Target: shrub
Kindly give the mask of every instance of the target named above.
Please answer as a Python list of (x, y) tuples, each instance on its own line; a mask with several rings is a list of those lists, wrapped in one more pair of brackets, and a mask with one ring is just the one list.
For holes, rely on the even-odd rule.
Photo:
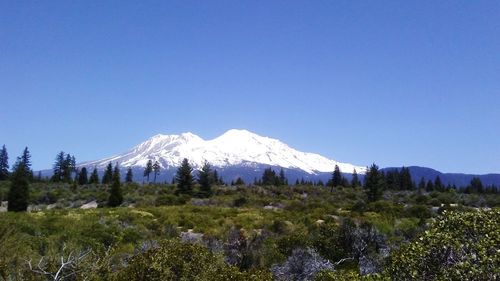
[(432, 224), (431, 228), (415, 241), (407, 245), (402, 246), (400, 250), (392, 256), (388, 272), (394, 280), (496, 280), (500, 273), (500, 255), (498, 255), (500, 248), (500, 210), (489, 211), (469, 212), (464, 213), (452, 212), (444, 212), (443, 216)]
[(213, 254), (205, 247), (198, 245), (181, 243), (177, 240), (168, 240), (161, 243), (160, 247), (147, 250), (147, 251), (132, 258), (128, 266), (119, 272), (117, 276), (119, 280), (214, 280), (272, 280), (269, 273), (259, 271), (247, 272), (240, 272), (236, 267), (230, 266), (224, 263), (221, 257)]

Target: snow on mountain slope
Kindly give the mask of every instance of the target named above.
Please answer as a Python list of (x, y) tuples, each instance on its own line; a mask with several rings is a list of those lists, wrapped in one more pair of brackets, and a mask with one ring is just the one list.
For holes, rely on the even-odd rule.
[(99, 160), (82, 163), (77, 166), (104, 168), (109, 162), (118, 163), (122, 167), (144, 167), (149, 159), (159, 162), (163, 169), (178, 167), (183, 158), (187, 158), (194, 168), (200, 168), (206, 160), (215, 167), (262, 165), (267, 165), (300, 170), (312, 174), (319, 172), (331, 172), (337, 164), (341, 171), (347, 173), (352, 173), (354, 169), (361, 174), (365, 173), (366, 168), (328, 159), (318, 154), (301, 152), (294, 149), (276, 139), (260, 136), (249, 131), (232, 129), (212, 140), (205, 140), (191, 133), (184, 133), (180, 135), (157, 135), (138, 145), (128, 152), (123, 154)]

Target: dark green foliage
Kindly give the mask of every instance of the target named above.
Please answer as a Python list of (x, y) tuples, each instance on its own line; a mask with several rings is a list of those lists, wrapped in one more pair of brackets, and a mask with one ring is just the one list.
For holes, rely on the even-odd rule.
[(473, 177), (469, 185), (466, 187), (465, 191), (468, 193), (476, 192), (479, 193), (483, 193), (484, 189), (483, 185), (481, 181), (478, 177)]
[(159, 175), (161, 167), (160, 166), (160, 165), (158, 161), (154, 161), (156, 162), (153, 164), (152, 168), (154, 175), (154, 183), (156, 183), (156, 177)]
[(102, 183), (104, 184), (108, 184), (112, 183), (113, 179), (113, 169), (111, 161), (107, 166), (102, 179)]
[(29, 197), (29, 183), (28, 179), (29, 175), (26, 171), (26, 166), (23, 162), (25, 158), (18, 158), (18, 161), (15, 165), (12, 175), (10, 188), (8, 194), (8, 211), (18, 212), (27, 210)]
[(436, 221), (432, 224), (429, 230), (424, 232), (420, 237), (410, 244), (404, 245), (391, 257), (391, 264), (388, 270), (389, 277), (393, 280), (497, 280), (500, 273), (500, 258), (498, 254), (500, 242), (500, 213), (497, 209), (492, 211), (466, 212), (446, 212)]
[(361, 183), (358, 176), (356, 169), (354, 169), (353, 172), (351, 182), (351, 187), (356, 187), (361, 186)]
[(57, 154), (55, 162), (53, 166), (53, 172), (52, 181), (57, 182), (65, 182), (69, 183), (72, 182), (72, 175), (76, 170), (76, 162), (75, 157), (70, 155), (71, 154), (66, 154), (62, 151)]
[(414, 184), (412, 180), (411, 174), (409, 168), (402, 167), (400, 173), (400, 189), (403, 190), (413, 190), (414, 188)]
[(383, 174), (379, 170), (378, 166), (376, 164), (372, 164), (365, 176), (365, 181), (364, 186), (368, 201), (372, 202), (376, 201), (380, 199), (382, 195), (384, 186), (385, 185), (384, 178)]
[(127, 170), (126, 176), (125, 178), (125, 182), (128, 183), (132, 183), (133, 181), (133, 176), (132, 169), (130, 166)]
[(93, 171), (89, 179), (89, 184), (98, 184), (99, 182), (99, 178), (98, 174), (97, 169), (98, 168), (94, 167)]
[(88, 184), (88, 173), (86, 167), (82, 167), (78, 175), (78, 183), (79, 185), (83, 185)]
[(144, 170), (143, 176), (146, 177), (147, 177), (147, 181), (149, 184), (149, 177), (151, 173), (153, 170), (153, 165), (152, 160), (148, 160), (148, 161)]
[(112, 176), (112, 184), (110, 190), (110, 194), (108, 200), (108, 206), (112, 207), (116, 207), (122, 204), (123, 200), (123, 198), (120, 181), (120, 173), (118, 165), (115, 165), (115, 167)]
[(241, 177), (238, 177), (236, 181), (235, 180), (235, 185), (239, 186), (238, 185), (242, 186), (240, 185), (245, 185), (245, 183)]
[(14, 165), (13, 170), (16, 170), (20, 168), (18, 167), (23, 165), (22, 170), (25, 174), (27, 180), (30, 181), (33, 179), (33, 173), (31, 169), (31, 156), (27, 146), (25, 148), (21, 156), (17, 158), (16, 162)]
[(444, 191), (445, 189), (445, 187), (442, 182), (439, 176), (436, 176), (436, 177), (434, 181), (434, 186), (435, 190), (440, 191)]
[(8, 155), (5, 145), (3, 145), (2, 149), (0, 152), (0, 180), (7, 180), (9, 176), (9, 172)]
[(427, 192), (431, 192), (434, 191), (434, 185), (432, 181), (430, 180), (429, 179), (426, 185), (426, 190)]
[(228, 265), (219, 257), (212, 253), (206, 248), (202, 246), (186, 243), (182, 243), (175, 240), (169, 240), (162, 243), (160, 247), (149, 250), (132, 258), (129, 264), (123, 271), (118, 273), (118, 279), (123, 280), (205, 280), (209, 281), (228, 280), (256, 280), (271, 280), (270, 274), (263, 272), (241, 272), (235, 267)]
[(288, 181), (285, 175), (285, 173), (283, 169), (281, 167), (279, 175), (279, 185), (288, 185)]
[(424, 176), (423, 178), (422, 176), (418, 185), (418, 189), (421, 191), (426, 189), (426, 184)]
[(198, 182), (200, 185), (200, 189), (199, 196), (203, 198), (209, 197), (213, 195), (212, 189), (212, 185), (214, 182), (213, 173), (210, 164), (207, 162), (205, 162), (202, 168), (198, 173)]
[(340, 186), (342, 183), (342, 177), (340, 169), (338, 165), (335, 165), (335, 166), (334, 170), (332, 174), (331, 187), (331, 191), (333, 191), (333, 188)]
[(189, 163), (188, 159), (184, 158), (180, 166), (177, 171), (175, 180), (177, 184), (176, 194), (181, 194), (192, 195), (193, 193), (193, 185), (194, 181), (192, 173), (193, 170)]
[(280, 178), (277, 176), (275, 171), (270, 168), (266, 168), (263, 173), (261, 181), (261, 184), (265, 186), (269, 186), (273, 185), (277, 186), (280, 185)]

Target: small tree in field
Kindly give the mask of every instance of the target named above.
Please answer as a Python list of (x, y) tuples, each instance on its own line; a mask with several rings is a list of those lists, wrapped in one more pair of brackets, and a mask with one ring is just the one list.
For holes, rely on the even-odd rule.
[(108, 199), (108, 205), (111, 207), (116, 207), (120, 205), (123, 201), (123, 197), (121, 189), (120, 178), (120, 173), (119, 169), (118, 164), (116, 164), (112, 175), (112, 183), (110, 191), (110, 195)]
[(331, 192), (333, 191), (333, 188), (340, 186), (342, 183), (342, 177), (340, 169), (338, 165), (335, 165), (334, 172), (332, 173)]
[(4, 144), (1, 151), (0, 149), (0, 180), (4, 180), (8, 179), (9, 175), (9, 171), (8, 156), (7, 150)]
[(207, 162), (205, 162), (202, 168), (198, 173), (198, 181), (200, 185), (200, 197), (210, 197), (212, 194), (212, 185), (214, 181), (213, 176), (212, 170), (210, 164)]
[(377, 165), (373, 164), (368, 171), (365, 176), (365, 188), (368, 199), (371, 202), (376, 201), (380, 199), (382, 195), (384, 186), (384, 178), (379, 169)]
[(130, 166), (127, 170), (125, 181), (127, 183), (132, 183), (133, 181), (133, 176), (132, 169)]
[(154, 175), (154, 183), (156, 183), (157, 174), (158, 175), (159, 175), (161, 167), (160, 166), (159, 162), (157, 161), (156, 160), (154, 164), (153, 164), (152, 168)]
[(147, 181), (149, 184), (149, 177), (151, 173), (153, 170), (153, 165), (151, 160), (148, 160), (148, 161), (144, 170), (143, 176), (146, 177), (147, 177)]
[(193, 191), (193, 179), (192, 172), (193, 170), (188, 161), (188, 159), (184, 158), (180, 166), (177, 171), (175, 180), (177, 184), (177, 187), (176, 194), (181, 194), (192, 195)]
[(14, 167), (14, 170), (12, 174), (11, 185), (8, 194), (8, 211), (18, 212), (27, 210), (29, 197), (29, 176), (26, 170), (27, 166), (29, 169), (29, 162), (27, 165), (24, 161), (22, 157), (19, 157)]

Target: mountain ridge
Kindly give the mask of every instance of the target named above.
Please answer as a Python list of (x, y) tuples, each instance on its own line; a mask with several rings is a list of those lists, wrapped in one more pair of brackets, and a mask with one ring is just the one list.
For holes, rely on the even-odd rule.
[(135, 146), (125, 153), (97, 160), (79, 163), (77, 167), (96, 167), (102, 170), (109, 162), (117, 163), (122, 167), (133, 167), (137, 168), (144, 167), (149, 160), (158, 161), (162, 169), (167, 170), (180, 165), (182, 159), (187, 158), (195, 169), (199, 169), (205, 161), (209, 162), (212, 166), (221, 168), (242, 165), (248, 167), (265, 165), (300, 170), (308, 174), (314, 175), (333, 171), (336, 164), (345, 173), (351, 173), (355, 170), (361, 174), (365, 173), (366, 167), (341, 162), (327, 158), (315, 153), (303, 152), (294, 149), (279, 140), (258, 135), (247, 130), (237, 129), (232, 129), (211, 140), (205, 140), (191, 132), (183, 133), (179, 135), (170, 135), (158, 134)]

